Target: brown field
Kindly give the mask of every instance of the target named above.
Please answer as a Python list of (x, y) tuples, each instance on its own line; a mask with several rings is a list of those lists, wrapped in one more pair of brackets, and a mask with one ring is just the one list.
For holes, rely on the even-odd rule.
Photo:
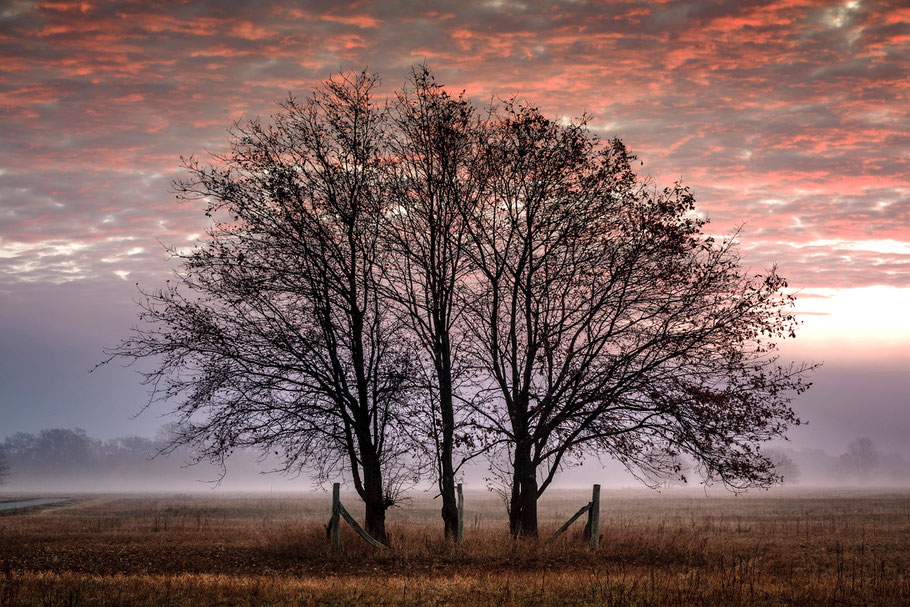
[[(324, 526), (330, 510), (328, 496), (85, 496), (65, 505), (0, 517), (0, 605), (553, 605), (910, 605), (910, 492), (804, 492), (782, 491), (738, 497), (723, 493), (677, 492), (661, 495), (637, 491), (605, 491), (602, 497), (600, 548), (592, 551), (580, 539), (581, 523), (555, 542), (512, 542), (507, 535), (502, 504), (489, 493), (466, 493), (465, 545), (459, 550), (444, 543), (436, 511), (439, 505), (422, 494), (390, 513), (391, 550), (375, 550), (344, 527), (340, 552), (333, 552), (325, 539)], [(589, 499), (586, 493), (554, 492), (540, 505), (543, 538)], [(352, 495), (341, 498), (356, 516), (360, 510)]]

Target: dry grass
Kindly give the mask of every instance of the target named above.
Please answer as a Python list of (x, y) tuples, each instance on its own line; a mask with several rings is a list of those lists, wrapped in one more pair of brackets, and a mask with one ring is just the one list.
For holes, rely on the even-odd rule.
[[(592, 551), (579, 540), (579, 529), (554, 542), (512, 542), (508, 536), (501, 504), (488, 494), (467, 494), (466, 542), (459, 550), (442, 540), (436, 502), (420, 497), (390, 514), (391, 550), (374, 550), (344, 528), (341, 552), (332, 552), (324, 535), (330, 500), (324, 497), (103, 496), (0, 519), (0, 605), (459, 605), (910, 605), (910, 493), (847, 493), (835, 494), (780, 492), (753, 497), (711, 496), (693, 493), (664, 496), (628, 491), (603, 494), (601, 548)], [(588, 499), (584, 493), (553, 495), (541, 505), (543, 538)], [(350, 495), (342, 500), (353, 507), (356, 502)]]

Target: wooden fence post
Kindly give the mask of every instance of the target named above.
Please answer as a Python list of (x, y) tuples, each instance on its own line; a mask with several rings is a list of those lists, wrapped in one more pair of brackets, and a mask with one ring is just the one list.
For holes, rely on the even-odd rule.
[(330, 531), (332, 546), (336, 551), (339, 547), (340, 507), (340, 483), (333, 483), (332, 504), (332, 513), (330, 525)]
[(462, 483), (458, 483), (457, 488), (457, 512), (458, 514), (457, 519), (456, 542), (457, 545), (462, 545), (463, 541), (464, 523), (464, 504)]
[(589, 543), (592, 548), (597, 548), (599, 544), (599, 521), (600, 499), (600, 490), (601, 486), (595, 483), (593, 486), (591, 506), (588, 512), (588, 523), (585, 527), (589, 534)]

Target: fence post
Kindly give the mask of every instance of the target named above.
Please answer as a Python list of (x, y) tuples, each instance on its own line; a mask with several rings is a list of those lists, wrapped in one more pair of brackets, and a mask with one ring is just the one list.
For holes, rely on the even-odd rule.
[(589, 543), (592, 548), (597, 548), (599, 544), (599, 521), (600, 499), (600, 490), (601, 486), (595, 483), (593, 486), (591, 506), (588, 513), (588, 521), (587, 528), (589, 532)]
[(456, 542), (457, 546), (463, 544), (464, 519), (464, 501), (463, 496), (462, 483), (458, 483), (457, 488), (457, 512), (458, 514), (457, 519)]
[(332, 504), (332, 513), (330, 525), (330, 532), (332, 545), (335, 550), (339, 548), (340, 506), (340, 483), (333, 483)]

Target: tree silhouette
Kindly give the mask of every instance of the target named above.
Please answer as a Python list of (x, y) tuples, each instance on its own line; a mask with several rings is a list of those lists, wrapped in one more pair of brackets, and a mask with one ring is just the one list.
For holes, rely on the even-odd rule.
[(0, 484), (4, 484), (9, 476), (9, 466), (6, 453), (2, 446), (0, 446)]
[(378, 78), (367, 73), (336, 76), (303, 102), (288, 98), (270, 126), (254, 121), (234, 127), (231, 150), (208, 167), (190, 159), (185, 165), (191, 176), (175, 185), (179, 199), (204, 200), (213, 223), (205, 244), (188, 254), (175, 253), (183, 263), (176, 284), (144, 295), (142, 318), (146, 323), (111, 353), (127, 359), (157, 357), (161, 364), (145, 377), (160, 399), (181, 398), (176, 410), (180, 421), (174, 444), (195, 443), (200, 456), (219, 462), (236, 447), (252, 446), (284, 456), (287, 471), (309, 469), (322, 478), (345, 471), (365, 504), (366, 529), (385, 543), (385, 512), (394, 502), (416, 463), (412, 438), (403, 425), (413, 405), (411, 380), (418, 375), (413, 345), (404, 339), (400, 321), (382, 298), (379, 285), (388, 254), (379, 237), (389, 201), (383, 190), (381, 146), (386, 116), (371, 98)]
[(472, 354), (482, 375), (478, 383), (474, 422), (493, 458), (508, 461), (511, 533), (530, 536), (537, 534), (537, 500), (565, 462), (589, 453), (612, 456), (647, 479), (680, 472), (677, 455), (687, 452), (709, 478), (737, 488), (774, 483), (774, 465), (755, 445), (781, 435), (789, 425), (800, 423), (788, 405), (790, 396), (805, 389), (806, 365), (778, 366), (772, 339), (792, 336), (796, 321), (781, 309), (792, 303), (784, 281), (773, 269), (763, 276), (747, 277), (740, 269), (733, 240), (718, 242), (702, 233), (691, 192), (679, 185), (656, 192), (631, 171), (633, 158), (619, 140), (601, 142), (582, 124), (565, 124), (547, 119), (536, 108), (509, 102), (494, 113), (481, 164), (484, 193), (466, 213), (476, 271), (465, 282), (471, 304), (466, 325), (473, 331)]
[(442, 515), (446, 537), (454, 537), (458, 521), (455, 488), (456, 391), (465, 371), (460, 351), (464, 336), (460, 324), (465, 304), (461, 287), (470, 267), (462, 209), (473, 205), (480, 192), (477, 170), (479, 125), (474, 107), (461, 96), (452, 97), (436, 81), (425, 65), (412, 70), (410, 82), (396, 96), (392, 104), (391, 120), (390, 155), (394, 158), (388, 180), (391, 197), (396, 208), (387, 220), (386, 241), (391, 253), (387, 275), (390, 298), (398, 304), (406, 324), (410, 326), (429, 361), (423, 366), (430, 372), (425, 397), (431, 409), (418, 419), (428, 422), (427, 434), (433, 438), (437, 479), (443, 503)]
[(787, 453), (776, 449), (766, 450), (765, 455), (770, 458), (773, 463), (776, 474), (780, 477), (782, 483), (787, 484), (793, 484), (798, 481), (800, 474), (799, 466), (796, 463)]
[(861, 481), (868, 481), (870, 476), (876, 468), (879, 460), (879, 453), (871, 439), (867, 437), (860, 437), (850, 442), (845, 453), (840, 456), (838, 462), (839, 466), (844, 473), (855, 477)]

